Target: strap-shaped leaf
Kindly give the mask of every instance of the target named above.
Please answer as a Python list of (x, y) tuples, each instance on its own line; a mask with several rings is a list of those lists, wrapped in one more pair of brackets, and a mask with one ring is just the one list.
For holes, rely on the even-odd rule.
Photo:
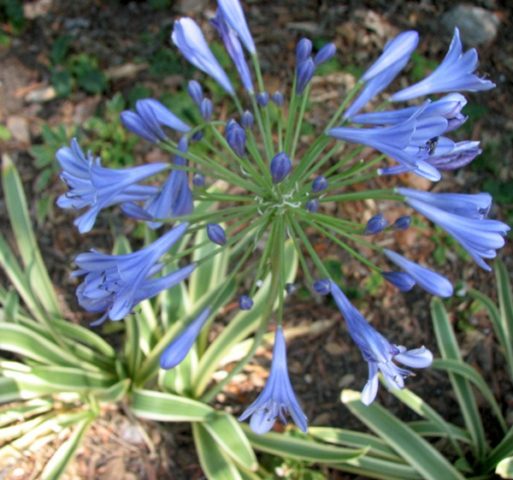
[(124, 379), (106, 388), (95, 392), (95, 397), (98, 402), (105, 403), (116, 403), (122, 399), (128, 392), (130, 385), (130, 379)]
[(134, 414), (142, 418), (165, 422), (202, 422), (206, 421), (208, 416), (214, 412), (210, 406), (192, 399), (171, 394), (148, 390), (134, 389), (131, 401), (131, 407)]
[(501, 261), (496, 261), (495, 268), (500, 309), (501, 323), (502, 324), (505, 337), (504, 339), (508, 354), (507, 358), (512, 376), (513, 380), (513, 294), (509, 276), (506, 267)]
[[(472, 438), (476, 455), (479, 459), (483, 457), (488, 448), (483, 426), (475, 398), (469, 381), (460, 376), (449, 372), (449, 377), (467, 428)], [(438, 345), (442, 358), (462, 362), (461, 355), (453, 330), (445, 309), (439, 298), (433, 298), (431, 305), (431, 313)]]
[(241, 424), (242, 428), (252, 445), (257, 450), (283, 457), (304, 461), (320, 463), (340, 463), (357, 459), (366, 453), (368, 449), (349, 449), (320, 443), (310, 438), (299, 438), (284, 434), (279, 434), (271, 432), (264, 435), (255, 434), (247, 424)]
[(51, 480), (59, 478), (65, 471), (68, 465), (75, 455), (89, 427), (93, 421), (94, 417), (86, 418), (79, 422), (70, 436), (65, 442), (60, 445), (44, 468), (40, 478), (43, 480)]
[(463, 377), (472, 383), (478, 389), (489, 404), (494, 414), (497, 418), (504, 432), (507, 432), (507, 427), (506, 422), (492, 392), (480, 374), (472, 367), (460, 361), (448, 359), (437, 359), (433, 361), (433, 368), (443, 370)]
[(202, 424), (220, 448), (229, 456), (239, 464), (248, 469), (253, 471), (257, 469), (258, 465), (256, 457), (252, 448), (238, 421), (231, 415), (221, 412), (216, 412), (208, 417), (208, 420)]
[(195, 445), (203, 472), (208, 480), (242, 480), (241, 475), (235, 465), (225, 453), (220, 448), (213, 437), (209, 433), (201, 424), (193, 424), (192, 427)]
[(28, 276), (29, 282), (40, 303), (49, 314), (56, 316), (60, 313), (57, 298), (37, 244), (30, 220), (25, 196), (19, 175), (8, 154), (2, 156), (2, 184), (8, 212), (16, 243)]
[[(472, 441), (468, 432), (464, 429), (447, 422), (445, 427), (443, 428), (429, 420), (422, 420), (418, 421), (413, 421), (406, 423), (414, 432), (423, 437), (453, 438), (453, 439), (464, 443), (471, 444)], [(447, 428), (450, 430), (450, 436), (448, 435)]]
[(397, 480), (401, 479), (408, 480), (419, 480), (423, 478), (418, 472), (409, 465), (379, 458), (373, 457), (367, 454), (356, 459), (344, 463), (332, 464), (326, 464), (331, 468), (349, 473), (353, 473), (365, 478), (372, 478), (384, 480), (388, 480), (392, 479)]
[(404, 462), (402, 458), (380, 438), (370, 434), (349, 430), (327, 427), (309, 427), (308, 434), (317, 440), (329, 443), (358, 448), (368, 448), (368, 455), (375, 456), (394, 461), (400, 463)]
[(360, 393), (345, 389), (342, 393), (342, 401), (349, 409), (355, 415), (373, 431), (382, 438), (424, 478), (430, 480), (456, 480), (460, 480), (464, 478), (435, 448), (385, 409), (376, 403), (367, 406), (362, 403)]
[(0, 324), (0, 349), (21, 355), (43, 363), (59, 365), (77, 364), (77, 359), (73, 356), (54, 343), (30, 329), (18, 324), (10, 324), (4, 322)]
[[(49, 411), (53, 408), (53, 402), (50, 400), (37, 398), (13, 405), (13, 404), (6, 405), (0, 408), (0, 429), (14, 423), (20, 423), (20, 421), (25, 421), (35, 416), (40, 415)], [(2, 385), (1, 378), (0, 379), (0, 390)]]
[(513, 456), (513, 427), (512, 427), (497, 446), (495, 447), (486, 459), (483, 465), (484, 470), (487, 471), (492, 470), (502, 458)]

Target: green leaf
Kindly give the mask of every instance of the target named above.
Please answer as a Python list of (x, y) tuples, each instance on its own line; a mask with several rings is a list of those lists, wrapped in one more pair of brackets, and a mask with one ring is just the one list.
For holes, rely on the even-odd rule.
[(10, 221), (21, 257), (28, 274), (28, 279), (33, 291), (41, 304), (49, 314), (59, 316), (59, 308), (57, 298), (37, 244), (30, 220), (25, 196), (20, 178), (9, 156), (4, 154), (2, 158), (2, 184)]
[(301, 438), (284, 434), (279, 434), (271, 432), (264, 435), (259, 435), (253, 432), (248, 425), (242, 424), (242, 429), (255, 449), (278, 456), (303, 461), (319, 463), (343, 463), (360, 457), (366, 453), (368, 449), (347, 449), (320, 443), (306, 437)]
[(130, 387), (130, 379), (126, 378), (116, 383), (105, 389), (99, 390), (95, 393), (95, 397), (98, 402), (105, 403), (116, 403), (122, 400), (128, 392)]
[[(471, 436), (476, 455), (479, 459), (483, 457), (488, 448), (483, 426), (477, 404), (469, 382), (460, 376), (449, 373), (449, 377), (464, 419), (466, 427)], [(442, 302), (437, 298), (433, 298), (431, 305), (431, 313), (438, 345), (443, 358), (462, 362), (461, 354), (450, 322)]]
[(349, 409), (355, 415), (379, 436), (409, 463), (424, 479), (437, 480), (463, 479), (461, 474), (430, 444), (381, 406), (375, 403), (367, 406), (362, 403), (360, 393), (345, 389), (342, 393), (342, 401)]
[(499, 342), (503, 350), (504, 355), (506, 359), (511, 378), (513, 379), (513, 343), (508, 341), (508, 336), (506, 332), (506, 326), (503, 322), (504, 318), (499, 311), (499, 310), (493, 301), (489, 297), (474, 289), (470, 289), (469, 294), (484, 306), (490, 318), (492, 326)]
[(37, 361), (49, 364), (62, 365), (76, 364), (78, 360), (57, 345), (31, 330), (21, 325), (5, 323), (0, 323), (0, 350), (4, 350), (22, 355)]
[(404, 462), (401, 457), (381, 439), (373, 435), (354, 431), (328, 427), (309, 427), (308, 434), (314, 438), (324, 442), (358, 448), (368, 448), (368, 455), (376, 456), (396, 462), (400, 463)]
[(410, 480), (419, 480), (423, 478), (411, 466), (395, 462), (372, 457), (367, 454), (356, 459), (344, 463), (334, 464), (326, 464), (331, 468), (338, 470), (356, 474), (361, 477), (388, 480), (392, 479), (397, 480), (401, 479)]
[[(33, 417), (49, 412), (54, 407), (53, 402), (45, 399), (33, 399), (21, 403), (5, 405), (0, 409), (0, 428), (3, 428), (11, 424), (17, 424), (28, 420)], [(0, 392), (2, 392), (2, 380), (0, 377)]]
[[(508, 356), (507, 358), (509, 362), (513, 362), (513, 299), (511, 285), (508, 273), (505, 266), (501, 261), (497, 261), (495, 265), (496, 276), (500, 309), (501, 322), (504, 335), (505, 347), (509, 347)], [(513, 363), (510, 367), (510, 369), (513, 373)]]
[[(433, 422), (426, 420), (422, 420), (418, 421), (413, 421), (406, 423), (413, 431), (421, 436), (426, 437), (452, 438), (464, 443), (471, 444), (472, 441), (468, 432), (464, 429), (446, 422), (446, 424), (443, 428)], [(449, 427), (450, 436), (447, 431)]]
[(460, 376), (473, 383), (490, 405), (491, 408), (494, 414), (497, 418), (504, 432), (507, 432), (507, 426), (499, 405), (498, 405), (492, 392), (480, 374), (472, 367), (460, 361), (448, 359), (437, 359), (433, 361), (432, 368), (443, 370)]
[(166, 422), (201, 422), (206, 421), (208, 416), (214, 411), (211, 407), (195, 400), (171, 394), (148, 390), (134, 389), (131, 400), (131, 408), (135, 415), (147, 419)]
[(239, 464), (248, 469), (253, 471), (257, 469), (258, 465), (256, 457), (252, 448), (238, 421), (231, 415), (221, 412), (216, 412), (209, 416), (207, 421), (203, 425), (214, 440), (218, 447)]
[(513, 427), (512, 427), (497, 446), (495, 447), (486, 459), (483, 466), (484, 470), (487, 471), (494, 469), (500, 460), (506, 457), (513, 456)]
[(503, 459), (497, 464), (497, 466), (494, 472), (498, 475), (503, 478), (509, 479), (513, 479), (513, 457), (507, 457)]
[(80, 446), (82, 440), (87, 432), (88, 428), (94, 420), (94, 416), (90, 418), (86, 418), (80, 421), (71, 435), (65, 442), (60, 445), (44, 468), (40, 478), (43, 480), (52, 480), (60, 477), (65, 471), (68, 465), (75, 455), (77, 450)]
[(215, 440), (201, 424), (192, 424), (194, 440), (201, 466), (208, 480), (243, 480), (236, 467), (219, 447)]

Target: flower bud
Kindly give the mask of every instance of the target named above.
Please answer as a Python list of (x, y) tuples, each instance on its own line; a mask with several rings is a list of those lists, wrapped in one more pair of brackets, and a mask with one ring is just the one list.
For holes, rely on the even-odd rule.
[(189, 81), (187, 90), (189, 95), (196, 104), (199, 108), (203, 99), (203, 91), (201, 86), (200, 83), (195, 80), (190, 80), (192, 81)]
[(312, 192), (316, 193), (320, 192), (324, 190), (328, 187), (328, 183), (325, 177), (323, 176), (317, 176), (312, 183)]
[(201, 102), (200, 109), (201, 114), (203, 119), (208, 122), (211, 119), (213, 111), (213, 105), (211, 100), (207, 98), (203, 98)]
[(328, 279), (322, 279), (314, 282), (313, 287), (314, 291), (319, 294), (322, 295), (326, 295), (331, 292), (331, 281)]
[(272, 177), (273, 183), (277, 184), (284, 180), (291, 170), (292, 166), (291, 161), (285, 152), (280, 152), (274, 156), (271, 162), (270, 169)]
[(308, 200), (306, 204), (306, 209), (311, 213), (315, 213), (318, 211), (319, 205), (319, 201), (316, 199), (310, 199), (312, 200)]
[(226, 242), (226, 237), (224, 229), (218, 224), (207, 224), (207, 235), (210, 240), (214, 243), (223, 246)]
[(203, 174), (199, 173), (195, 173), (193, 176), (192, 181), (193, 185), (197, 187), (203, 187), (205, 184), (205, 177)]
[(312, 59), (309, 58), (297, 67), (297, 73), (296, 94), (301, 95), (312, 78), (315, 70), (315, 65)]
[(408, 229), (411, 223), (411, 218), (409, 215), (405, 215), (400, 217), (395, 220), (394, 225), (393, 225), (396, 230), (404, 230)]
[(247, 110), (242, 114), (241, 119), (241, 124), (244, 129), (250, 129), (253, 127), (254, 121), (254, 117), (252, 113)]
[(321, 48), (315, 56), (314, 58), (314, 62), (317, 67), (321, 64), (326, 62), (332, 58), (333, 58), (336, 52), (336, 46), (332, 43), (328, 43)]
[(262, 107), (264, 107), (268, 105), (269, 101), (269, 94), (266, 92), (261, 92), (256, 95), (256, 97), (257, 103)]
[(239, 298), (239, 308), (242, 310), (250, 310), (252, 307), (254, 303), (252, 299), (247, 295), (241, 295)]
[(232, 119), (228, 123), (226, 127), (225, 136), (227, 141), (230, 146), (239, 157), (245, 156), (246, 135), (245, 131), (236, 121)]
[(272, 96), (271, 98), (274, 103), (279, 107), (283, 106), (284, 102), (284, 98), (283, 94), (279, 91), (276, 91)]
[(408, 273), (404, 272), (382, 272), (382, 276), (390, 283), (397, 287), (401, 292), (405, 292), (409, 291), (414, 287), (416, 282)]
[(307, 60), (310, 55), (312, 51), (312, 42), (306, 38), (302, 38), (298, 43), (296, 47), (296, 62), (298, 66), (302, 63)]
[(373, 235), (381, 232), (389, 223), (381, 213), (372, 217), (367, 223), (365, 230), (365, 235)]

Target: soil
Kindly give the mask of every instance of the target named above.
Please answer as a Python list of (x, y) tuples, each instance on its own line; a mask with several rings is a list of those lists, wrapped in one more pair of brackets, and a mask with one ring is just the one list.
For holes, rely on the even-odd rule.
[[(216, 9), (213, 1), (178, 0), (162, 11), (151, 6), (154, 2), (36, 0), (24, 4), (28, 22), (22, 32), (13, 36), (9, 46), (0, 47), (0, 123), (9, 126), (14, 138), (2, 143), (1, 152), (10, 154), (20, 171), (26, 192), (33, 192), (39, 173), (29, 152), (30, 145), (40, 143), (43, 125), (80, 125), (117, 91), (126, 93), (136, 84), (151, 88), (156, 96), (177, 91), (189, 77), (191, 71), (182, 64), (184, 74), (155, 75), (147, 65), (160, 47), (161, 38), (168, 38), (174, 18), (189, 14), (205, 25)], [(294, 45), (302, 35), (335, 42), (343, 65), (365, 68), (379, 53), (387, 40), (402, 30), (415, 29), (421, 34), (420, 53), (430, 59), (441, 60), (450, 39), (450, 32), (443, 33), (441, 18), (456, 2), (411, 2), (374, 0), (362, 2), (294, 1), (250, 1), (245, 2), (246, 12), (261, 58), (265, 81), (271, 91), (286, 86), (294, 66)], [(294, 338), (288, 345), (290, 377), (311, 424), (364, 429), (339, 401), (341, 388), (362, 389), (368, 370), (345, 330), (340, 314), (326, 301), (300, 295), (301, 289), (287, 301), (285, 325), (311, 328), (314, 332)], [(64, 478), (105, 479), (203, 479), (188, 426), (133, 422), (122, 407), (105, 411), (100, 421), (93, 426)], [(513, 185), (512, 153), (513, 147), (513, 47), (512, 10), (506, 1), (485, 0), (474, 3), (498, 16), (497, 37), (479, 48), (480, 70), (497, 84), (495, 91), (467, 95), (474, 111), (483, 112), (460, 137), (482, 140), (486, 159), (472, 167), (444, 175), (443, 190), (477, 192), (485, 186)], [(91, 247), (110, 247), (109, 237), (113, 220), (119, 229), (131, 228), (110, 217), (102, 219), (88, 236), (80, 236), (72, 224), (73, 215), (56, 209), (43, 224), (37, 222), (37, 234), (43, 254), (69, 321), (82, 322), (88, 320), (77, 306), (69, 275), (74, 255)], [(416, 289), (404, 295), (385, 285), (376, 290), (367, 289), (354, 301), (365, 316), (394, 343), (411, 347), (425, 345), (438, 355), (429, 313), (429, 296)], [(513, 392), (488, 319), (483, 313), (471, 313), (469, 298), (460, 295), (447, 302), (465, 359), (482, 373), (511, 421), (513, 418)], [(102, 70), (111, 72), (110, 88), (100, 96), (77, 91), (65, 98), (42, 99), (50, 86), (50, 58), (53, 42), (64, 33), (71, 36), (73, 51), (96, 56)], [(455, 282), (462, 282), (496, 299), (492, 275), (480, 270), (471, 262), (449, 252), (442, 264), (434, 262), (434, 246), (428, 231), (418, 230), (395, 234), (395, 240), (416, 259), (431, 265)], [(271, 351), (263, 349), (252, 363), (216, 400), (220, 408), (230, 407), (236, 414), (253, 399), (266, 379)], [(408, 386), (453, 423), (462, 424), (447, 376), (435, 370), (422, 371), (408, 381)], [(315, 79), (309, 123), (320, 125), (355, 78), (347, 70)], [(0, 464), (0, 478), (33, 478), (57, 446), (54, 441), (12, 463)], [(356, 290), (367, 278), (367, 270), (324, 239), (316, 238), (315, 247), (325, 257), (339, 263), (344, 281)], [(377, 400), (404, 421), (415, 416), (382, 388)], [(351, 208), (334, 207), (337, 215), (361, 220), (363, 214), (378, 207), (364, 202)], [(512, 195), (501, 196), (507, 199), (493, 208), (492, 217), (512, 220)], [(489, 437), (496, 437), (497, 427), (482, 401)], [(512, 249), (509, 243), (500, 254), (513, 273)], [(45, 193), (61, 194), (63, 187), (56, 176)], [(0, 199), (0, 226), (5, 232), (8, 224), (4, 202)], [(326, 478), (353, 478), (338, 472), (324, 471)], [(393, 184), (394, 179), (379, 179), (376, 186)], [(386, 246), (392, 239), (384, 236), (376, 240)], [(408, 177), (411, 186), (426, 187)], [(147, 66), (122, 70), (127, 64)]]

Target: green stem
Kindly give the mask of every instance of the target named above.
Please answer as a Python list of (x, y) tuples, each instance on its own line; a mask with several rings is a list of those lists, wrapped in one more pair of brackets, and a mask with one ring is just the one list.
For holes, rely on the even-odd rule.
[(320, 199), (320, 202), (342, 202), (360, 200), (370, 199), (389, 200), (394, 200), (399, 201), (403, 200), (403, 196), (399, 194), (395, 193), (393, 189), (380, 189), (376, 190), (370, 190), (359, 192), (354, 192), (343, 194), (329, 196), (329, 195)]
[(299, 113), (298, 118), (296, 122), (296, 126), (290, 155), (291, 160), (293, 161), (297, 147), (301, 130), (305, 112), (309, 96), (311, 85), (309, 84), (303, 93), (301, 97), (301, 101)]

